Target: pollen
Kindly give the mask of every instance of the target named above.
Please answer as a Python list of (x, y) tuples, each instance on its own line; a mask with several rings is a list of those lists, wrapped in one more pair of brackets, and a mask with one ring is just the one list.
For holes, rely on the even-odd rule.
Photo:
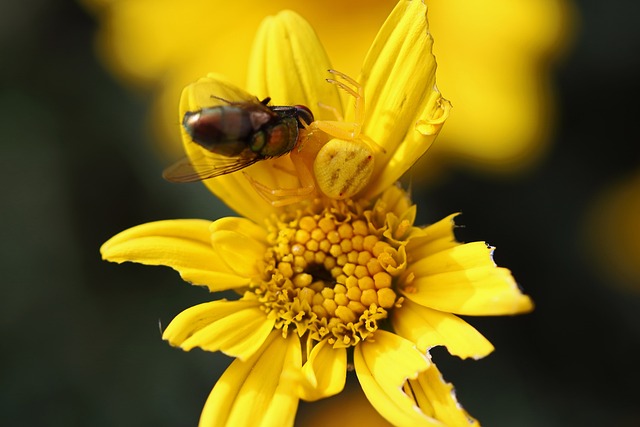
[(268, 241), (270, 245), (265, 255), (266, 268), (261, 279), (253, 282), (249, 290), (255, 294), (268, 314), (276, 318), (276, 328), (281, 329), (284, 335), (292, 331), (316, 341), (327, 340), (335, 347), (349, 347), (369, 338), (388, 318), (390, 311), (403, 303), (396, 290), (396, 278), (403, 273), (406, 262), (402, 248), (407, 243), (396, 239), (397, 229), (388, 230), (391, 224), (401, 224), (404, 229), (411, 226), (399, 221), (378, 220), (397, 214), (393, 212), (376, 213), (387, 206), (384, 202), (366, 206), (364, 202), (332, 200), (325, 205), (319, 202), (310, 204), (305, 210), (268, 220)]

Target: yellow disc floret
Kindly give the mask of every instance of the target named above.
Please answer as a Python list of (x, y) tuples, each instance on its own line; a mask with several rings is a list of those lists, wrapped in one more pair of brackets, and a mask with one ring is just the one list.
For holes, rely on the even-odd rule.
[(307, 340), (318, 341), (326, 339), (335, 347), (353, 346), (376, 331), (388, 314), (388, 310), (401, 305), (403, 301), (394, 288), (395, 278), (403, 272), (406, 264), (404, 248), (406, 241), (385, 237), (398, 235), (396, 224), (405, 224), (392, 212), (384, 212), (385, 203), (379, 202), (372, 206), (366, 206), (366, 202), (334, 201), (328, 206), (318, 203), (292, 215), (273, 218), (269, 221), (268, 249), (265, 255), (265, 274), (258, 280), (254, 280), (249, 291), (257, 296), (266, 312), (276, 319), (276, 328), (282, 329), (284, 334), (294, 330), (301, 336), (306, 334)]

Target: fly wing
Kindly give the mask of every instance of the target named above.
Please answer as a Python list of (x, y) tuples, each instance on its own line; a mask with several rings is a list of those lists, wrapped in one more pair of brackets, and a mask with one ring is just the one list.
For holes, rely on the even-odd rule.
[(210, 155), (203, 155), (197, 159), (186, 157), (180, 160), (163, 171), (163, 178), (171, 182), (183, 183), (200, 181), (231, 173), (241, 170), (253, 164), (263, 158), (248, 150), (244, 150), (243, 155), (233, 157), (229, 157)]

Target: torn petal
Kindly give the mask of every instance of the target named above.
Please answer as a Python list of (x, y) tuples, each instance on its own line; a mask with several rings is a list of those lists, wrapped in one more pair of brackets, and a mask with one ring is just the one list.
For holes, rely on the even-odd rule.
[(409, 380), (405, 386), (409, 395), (413, 397), (420, 410), (429, 416), (443, 423), (443, 425), (450, 427), (478, 427), (481, 425), (464, 410), (457, 400), (454, 389), (452, 384), (445, 382), (441, 374), (434, 363), (427, 370), (420, 373), (417, 379)]
[(426, 357), (418, 351), (411, 342), (384, 330), (377, 330), (375, 334), (375, 340), (365, 340), (354, 348), (354, 364), (358, 379), (366, 396), (373, 406), (386, 420), (395, 425), (410, 426), (441, 426), (436, 420), (426, 416), (415, 406), (413, 401), (403, 392), (402, 387), (409, 378), (417, 378), (418, 374), (428, 368), (430, 364)]
[(129, 261), (150, 265), (161, 265), (170, 267), (179, 272), (184, 280), (194, 284), (207, 286), (211, 291), (218, 291), (235, 288), (247, 285), (249, 281), (246, 276), (239, 275), (227, 265), (211, 245), (209, 229), (211, 222), (203, 220), (167, 220), (143, 224), (121, 232), (104, 243), (100, 249), (104, 260), (120, 263)]
[(399, 289), (403, 296), (419, 304), (442, 311), (466, 315), (501, 315), (525, 313), (533, 309), (533, 301), (521, 292), (509, 269), (496, 267), (491, 258), (491, 248), (480, 242), (480, 244), (467, 244), (454, 247), (434, 255), (434, 259), (439, 260), (434, 270), (421, 261), (408, 269), (407, 273), (411, 280), (404, 289)]
[(420, 351), (426, 353), (433, 347), (442, 345), (446, 347), (450, 354), (463, 358), (470, 358), (478, 359), (484, 357), (493, 351), (493, 345), (474, 328), (462, 319), (452, 314), (428, 308), (415, 303), (407, 299), (400, 308), (396, 309), (392, 314), (392, 323), (395, 331), (401, 336), (415, 343)]

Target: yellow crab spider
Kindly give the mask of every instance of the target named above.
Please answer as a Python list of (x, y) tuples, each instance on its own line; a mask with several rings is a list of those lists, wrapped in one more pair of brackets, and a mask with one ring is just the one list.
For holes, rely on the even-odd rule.
[(354, 122), (344, 122), (336, 108), (322, 105), (320, 107), (330, 109), (334, 114), (337, 120), (317, 120), (307, 125), (301, 133), (296, 147), (291, 151), (290, 156), (300, 183), (300, 187), (290, 189), (270, 188), (245, 174), (258, 193), (273, 206), (284, 206), (302, 201), (311, 197), (317, 190), (326, 197), (339, 200), (352, 197), (364, 188), (369, 181), (374, 167), (374, 149), (381, 150), (375, 143), (361, 133), (365, 115), (364, 90), (360, 84), (348, 76), (335, 70), (327, 70), (336, 77), (326, 81), (335, 85), (355, 99)]

